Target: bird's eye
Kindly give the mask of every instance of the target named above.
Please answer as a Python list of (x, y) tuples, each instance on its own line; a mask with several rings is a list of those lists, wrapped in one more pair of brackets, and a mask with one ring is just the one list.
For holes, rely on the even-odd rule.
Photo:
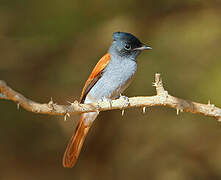
[(131, 48), (132, 47), (128, 44), (127, 44), (123, 47), (127, 50), (130, 50)]

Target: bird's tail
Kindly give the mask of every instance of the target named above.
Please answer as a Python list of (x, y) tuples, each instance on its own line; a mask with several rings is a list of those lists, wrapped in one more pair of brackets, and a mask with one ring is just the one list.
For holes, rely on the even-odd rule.
[(93, 112), (91, 113), (86, 113), (82, 114), (80, 120), (78, 124), (75, 132), (71, 138), (64, 154), (63, 159), (63, 166), (69, 168), (73, 167), (75, 164), (77, 160), (81, 150), (83, 144), (86, 136), (91, 126), (94, 119), (96, 118), (97, 114), (92, 114)]

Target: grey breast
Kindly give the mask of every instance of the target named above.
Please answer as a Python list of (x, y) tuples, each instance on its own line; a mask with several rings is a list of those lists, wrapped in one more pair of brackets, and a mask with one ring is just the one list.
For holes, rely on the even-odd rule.
[(108, 65), (104, 71), (102, 76), (91, 90), (89, 93), (93, 98), (100, 99), (104, 97), (111, 99), (114, 99), (118, 97), (128, 86), (131, 82), (133, 78), (137, 68), (137, 64), (136, 61), (130, 59), (116, 58), (112, 57)]

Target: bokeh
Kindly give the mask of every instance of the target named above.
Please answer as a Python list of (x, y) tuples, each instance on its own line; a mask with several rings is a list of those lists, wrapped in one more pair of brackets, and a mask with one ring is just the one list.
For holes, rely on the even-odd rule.
[[(96, 0), (92, 1), (68, 0), (0, 0), (0, 79), (4, 80), (12, 87), (31, 99), (40, 102), (49, 102), (52, 97), (57, 104), (68, 104), (67, 101), (73, 101), (79, 98), (83, 85), (97, 61), (107, 51), (112, 39), (112, 33), (116, 31), (124, 31), (133, 33), (145, 43), (152, 46), (153, 50), (142, 53), (138, 60), (138, 71), (133, 82), (125, 92), (126, 96), (149, 95), (155, 95), (155, 90), (152, 84), (156, 71), (161, 73), (165, 87), (171, 95), (203, 103), (211, 102), (221, 108), (221, 0), (188, 0), (184, 1), (172, 0), (136, 0), (106, 1)], [(78, 179), (82, 180), (125, 179), (180, 180), (214, 180), (221, 179), (221, 128), (219, 123), (211, 118), (189, 113), (182, 113), (176, 116), (176, 110), (164, 107), (147, 108), (147, 113), (143, 115), (141, 109), (127, 109), (123, 118), (119, 110), (101, 113), (91, 129), (87, 137), (78, 161), (75, 167), (71, 169), (62, 168), (62, 159), (63, 153), (76, 125), (79, 116), (72, 116), (65, 122), (63, 117), (34, 114), (18, 108), (14, 102), (0, 100), (0, 180), (19, 180)]]

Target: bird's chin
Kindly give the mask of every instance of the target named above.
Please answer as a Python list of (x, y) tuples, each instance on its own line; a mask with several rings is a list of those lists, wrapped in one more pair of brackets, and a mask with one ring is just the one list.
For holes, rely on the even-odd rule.
[(130, 55), (130, 59), (135, 59), (135, 61), (137, 57), (141, 52), (141, 50), (137, 50), (135, 51), (131, 51), (134, 52)]

